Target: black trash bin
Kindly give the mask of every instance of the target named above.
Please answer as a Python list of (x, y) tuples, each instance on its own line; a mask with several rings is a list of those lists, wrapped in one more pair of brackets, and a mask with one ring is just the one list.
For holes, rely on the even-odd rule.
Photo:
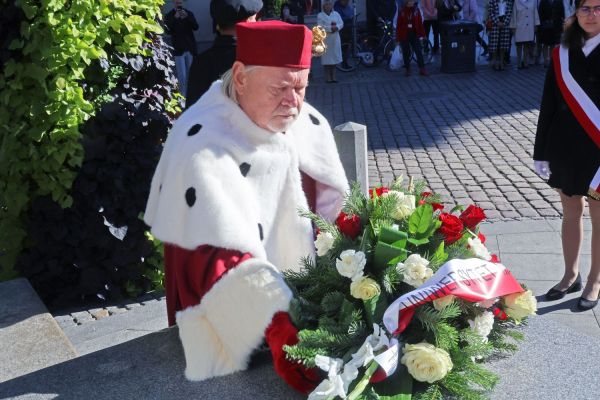
[(445, 21), (440, 24), (441, 44), (441, 71), (447, 73), (475, 72), (475, 53), (476, 35), (478, 35), (478, 24), (470, 21)]

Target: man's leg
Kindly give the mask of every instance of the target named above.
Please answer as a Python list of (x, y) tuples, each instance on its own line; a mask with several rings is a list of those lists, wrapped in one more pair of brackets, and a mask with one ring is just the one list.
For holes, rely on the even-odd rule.
[(187, 93), (187, 72), (186, 67), (185, 54), (180, 56), (175, 56), (175, 61), (176, 73), (179, 85), (179, 89), (182, 94)]
[(410, 46), (408, 38), (400, 42), (400, 44), (402, 51), (404, 66), (406, 69), (407, 76), (410, 72), (410, 57), (411, 55), (410, 50)]
[(437, 53), (439, 51), (440, 43), (439, 20), (435, 20), (433, 21), (432, 22), (432, 27), (434, 39), (433, 50), (434, 53)]

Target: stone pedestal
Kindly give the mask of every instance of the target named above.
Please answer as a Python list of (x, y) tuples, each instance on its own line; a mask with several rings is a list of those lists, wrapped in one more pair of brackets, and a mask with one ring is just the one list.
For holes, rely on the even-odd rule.
[(0, 283), (0, 388), (2, 382), (70, 359), (76, 356), (75, 350), (65, 335), (39, 298), (37, 294), (26, 279), (21, 278)]
[(367, 136), (367, 130), (366, 126), (352, 122), (347, 122), (334, 128), (333, 132), (340, 158), (345, 170), (347, 179), (351, 183), (357, 181), (360, 185), (364, 194), (368, 196), (369, 185), (368, 180)]

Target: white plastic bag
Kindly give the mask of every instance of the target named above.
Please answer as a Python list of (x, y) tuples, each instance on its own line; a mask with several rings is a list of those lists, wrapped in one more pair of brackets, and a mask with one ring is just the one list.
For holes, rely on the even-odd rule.
[(388, 66), (390, 70), (395, 71), (401, 69), (403, 65), (402, 55), (400, 50), (401, 46), (397, 45), (396, 46), (393, 52), (389, 62)]

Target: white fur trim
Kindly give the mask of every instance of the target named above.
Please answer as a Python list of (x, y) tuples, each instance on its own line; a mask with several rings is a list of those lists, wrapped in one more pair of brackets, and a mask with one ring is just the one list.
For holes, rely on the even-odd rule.
[[(299, 268), (301, 257), (314, 255), (312, 228), (309, 219), (299, 217), (297, 209), (308, 209), (299, 171), (304, 171), (317, 181), (317, 210), (330, 220), (337, 216), (347, 184), (329, 125), (324, 117), (306, 103), (289, 133), (284, 134), (268, 132), (255, 125), (241, 109), (221, 92), (221, 84), (217, 80), (206, 94), (175, 122), (167, 140), (153, 179), (144, 218), (156, 238), (189, 250), (205, 245), (251, 253), (255, 257), (268, 260), (281, 270)], [(195, 188), (195, 205), (189, 206), (186, 202), (185, 192), (190, 188)], [(190, 129), (198, 124), (203, 127), (193, 135), (189, 136)], [(244, 177), (239, 166), (245, 164), (248, 168)], [(311, 115), (318, 120), (318, 124), (312, 122)], [(259, 233), (262, 228), (262, 241)]]
[(177, 313), (177, 322), (186, 360), (186, 377), (190, 380), (196, 381), (229, 374), (246, 369), (250, 354), (261, 342), (274, 314), (280, 311), (287, 311), (292, 294), (275, 267), (267, 262), (254, 258), (242, 263), (225, 274), (204, 297), (199, 305), (190, 307)]
[(327, 120), (322, 114), (309, 104), (305, 102), (297, 121), (290, 130), (294, 138), (296, 148), (298, 153), (300, 170), (312, 177), (317, 183), (316, 212), (331, 222), (337, 217), (342, 207), (344, 196), (348, 192), (349, 187), (345, 172), (341, 163), (331, 128)]

